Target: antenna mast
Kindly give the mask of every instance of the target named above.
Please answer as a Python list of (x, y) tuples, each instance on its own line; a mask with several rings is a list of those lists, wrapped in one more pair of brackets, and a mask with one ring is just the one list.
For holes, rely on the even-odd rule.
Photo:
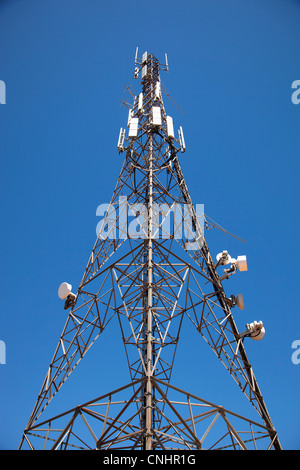
[[(253, 322), (246, 325), (246, 330), (240, 333), (236, 325), (232, 311), (232, 307), (245, 308), (241, 294), (227, 298), (222, 282), (239, 271), (248, 270), (245, 255), (233, 259), (226, 250), (217, 255), (217, 263), (212, 259), (197, 212), (193, 204), (180, 166), (179, 155), (187, 151), (182, 126), (178, 131), (178, 138), (175, 137), (173, 119), (166, 114), (161, 93), (160, 70), (169, 71), (167, 56), (165, 64), (160, 64), (155, 56), (146, 52), (139, 58), (136, 50), (134, 78), (141, 78), (141, 91), (129, 106), (127, 128), (120, 130), (117, 148), (124, 161), (112, 198), (76, 293), (71, 292), (72, 286), (64, 282), (59, 289), (59, 297), (65, 300), (64, 308), (70, 312), (20, 444), (20, 448), (61, 450), (68, 449), (127, 449), (135, 450), (184, 449), (281, 449), (279, 439), (268, 412), (244, 346), (244, 339), (260, 340), (264, 334), (262, 322)], [(188, 318), (213, 351), (257, 413), (258, 421), (246, 418), (171, 384), (171, 376), (183, 318)], [(130, 383), (49, 419), (41, 420), (41, 416), (70, 375), (115, 315), (118, 319), (126, 354), (130, 378)], [(226, 265), (230, 266), (220, 276), (217, 270)], [(128, 216), (134, 220), (128, 224)]]

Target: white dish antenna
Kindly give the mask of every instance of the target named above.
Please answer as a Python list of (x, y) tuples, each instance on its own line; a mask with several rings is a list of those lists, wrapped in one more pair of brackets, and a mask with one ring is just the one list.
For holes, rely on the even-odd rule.
[(263, 339), (263, 338), (265, 334), (265, 329), (262, 321), (255, 321), (251, 323), (246, 325), (247, 330), (239, 334), (239, 338), (249, 337), (250, 338), (257, 341)]
[(235, 303), (238, 307), (240, 309), (244, 309), (244, 302), (243, 295), (240, 293), (236, 295), (235, 299)]
[(60, 299), (64, 300), (65, 299), (71, 294), (72, 287), (73, 286), (67, 283), (68, 282), (63, 282), (59, 287), (58, 291), (58, 295)]
[(233, 307), (237, 305), (239, 309), (244, 309), (244, 304), (243, 295), (240, 293), (236, 295), (237, 296), (231, 295), (232, 296), (228, 299), (226, 299), (227, 302), (230, 307)]
[(264, 337), (265, 333), (265, 329), (263, 326), (263, 322), (261, 321), (258, 322), (254, 321), (254, 322), (246, 326), (250, 329), (253, 330), (250, 334), (249, 337), (254, 340), (260, 340)]
[(226, 265), (231, 264), (236, 266), (239, 270), (240, 271), (246, 271), (248, 270), (247, 265), (247, 259), (245, 255), (238, 256), (237, 259), (231, 257), (227, 251), (223, 250), (224, 251), (220, 253), (216, 256), (217, 262), (217, 264)]
[(232, 259), (228, 252), (229, 251), (223, 250), (223, 252), (217, 254), (216, 258), (218, 263), (218, 264), (227, 265), (231, 263), (232, 261)]

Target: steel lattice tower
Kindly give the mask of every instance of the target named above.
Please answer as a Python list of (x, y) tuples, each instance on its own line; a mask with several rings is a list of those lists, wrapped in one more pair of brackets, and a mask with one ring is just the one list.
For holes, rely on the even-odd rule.
[[(166, 115), (162, 97), (160, 71), (168, 69), (168, 64), (161, 65), (154, 55), (144, 53), (142, 59), (135, 58), (135, 79), (141, 74), (141, 92), (129, 107), (128, 134), (121, 128), (117, 149), (125, 158), (113, 195), (76, 294), (66, 287), (65, 309), (69, 309), (68, 317), (19, 447), (33, 449), (153, 449), (282, 449), (242, 342), (244, 337), (259, 334), (261, 325), (247, 325), (247, 332), (239, 333), (231, 311), (237, 300), (225, 294), (221, 281), (243, 266), (243, 260), (230, 260), (224, 251), (216, 264), (213, 260), (205, 239), (199, 217), (192, 203), (180, 166), (178, 153), (186, 151), (182, 127), (175, 138), (172, 118)], [(171, 376), (179, 335), (184, 317), (188, 317), (257, 411), (258, 421), (250, 420), (172, 385)], [(115, 315), (118, 317), (130, 373), (130, 383), (47, 420), (42, 420), (41, 415), (78, 364)], [(219, 277), (218, 268), (231, 262), (231, 266)], [(128, 210), (134, 217), (134, 224), (128, 224)]]

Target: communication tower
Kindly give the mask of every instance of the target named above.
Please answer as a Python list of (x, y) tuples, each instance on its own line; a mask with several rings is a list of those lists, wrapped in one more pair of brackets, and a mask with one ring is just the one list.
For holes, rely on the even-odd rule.
[[(244, 338), (259, 340), (264, 336), (264, 327), (261, 321), (247, 324), (245, 331), (239, 333), (232, 311), (233, 307), (244, 308), (243, 295), (227, 297), (221, 282), (239, 271), (247, 271), (247, 258), (243, 255), (233, 259), (225, 249), (213, 260), (204, 236), (204, 214), (198, 214), (192, 202), (180, 165), (180, 154), (187, 151), (182, 126), (175, 134), (173, 118), (166, 114), (163, 100), (160, 70), (168, 70), (168, 62), (161, 64), (154, 55), (145, 52), (140, 60), (136, 53), (134, 78), (142, 80), (140, 91), (129, 106), (127, 126), (120, 129), (117, 147), (119, 153), (124, 159), (119, 177), (77, 292), (72, 293), (72, 286), (64, 281), (59, 288), (59, 297), (64, 300), (68, 316), (30, 418), (21, 440), (19, 449), (110, 449), (154, 450), (169, 449), (282, 449), (245, 349)], [(171, 376), (183, 318), (188, 318), (216, 355), (247, 399), (257, 411), (257, 422), (201, 398), (171, 383)], [(73, 371), (115, 315), (118, 319), (127, 357), (130, 379), (129, 383), (113, 391), (103, 390), (101, 396), (45, 420), (41, 416)], [(134, 222), (128, 223), (129, 213)]]

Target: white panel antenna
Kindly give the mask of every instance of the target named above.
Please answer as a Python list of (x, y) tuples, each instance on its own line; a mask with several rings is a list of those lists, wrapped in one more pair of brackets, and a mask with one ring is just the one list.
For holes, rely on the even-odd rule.
[(180, 129), (178, 131), (179, 138), (181, 150), (182, 153), (186, 151), (185, 141), (184, 139), (183, 130), (181, 126), (180, 125)]
[(129, 137), (135, 137), (137, 136), (138, 128), (138, 118), (131, 118), (129, 126)]
[(138, 105), (138, 110), (141, 111), (143, 110), (143, 93), (141, 93), (139, 94)]
[(157, 81), (155, 89), (155, 98), (158, 99), (160, 98), (160, 83), (161, 82)]
[(245, 255), (241, 255), (243, 256), (238, 256), (236, 263), (237, 267), (238, 267), (239, 271), (246, 271), (248, 270), (247, 265), (247, 259)]
[(171, 116), (167, 116), (167, 132), (169, 137), (174, 138), (174, 129), (173, 120)]
[(120, 130), (118, 142), (118, 146), (117, 146), (119, 153), (123, 152), (124, 150), (125, 131), (126, 130), (121, 128)]
[(132, 111), (130, 108), (128, 114), (128, 119), (127, 126), (129, 127), (132, 116)]
[(144, 65), (142, 68), (142, 78), (144, 78), (147, 74), (147, 65)]
[(142, 58), (142, 63), (144, 64), (147, 60), (147, 51), (143, 53)]
[(142, 72), (142, 78), (144, 78), (147, 74), (147, 52), (144, 52), (142, 56), (142, 65), (143, 63)]
[(160, 126), (162, 124), (161, 113), (160, 107), (152, 107), (152, 124), (154, 125), (158, 125)]

